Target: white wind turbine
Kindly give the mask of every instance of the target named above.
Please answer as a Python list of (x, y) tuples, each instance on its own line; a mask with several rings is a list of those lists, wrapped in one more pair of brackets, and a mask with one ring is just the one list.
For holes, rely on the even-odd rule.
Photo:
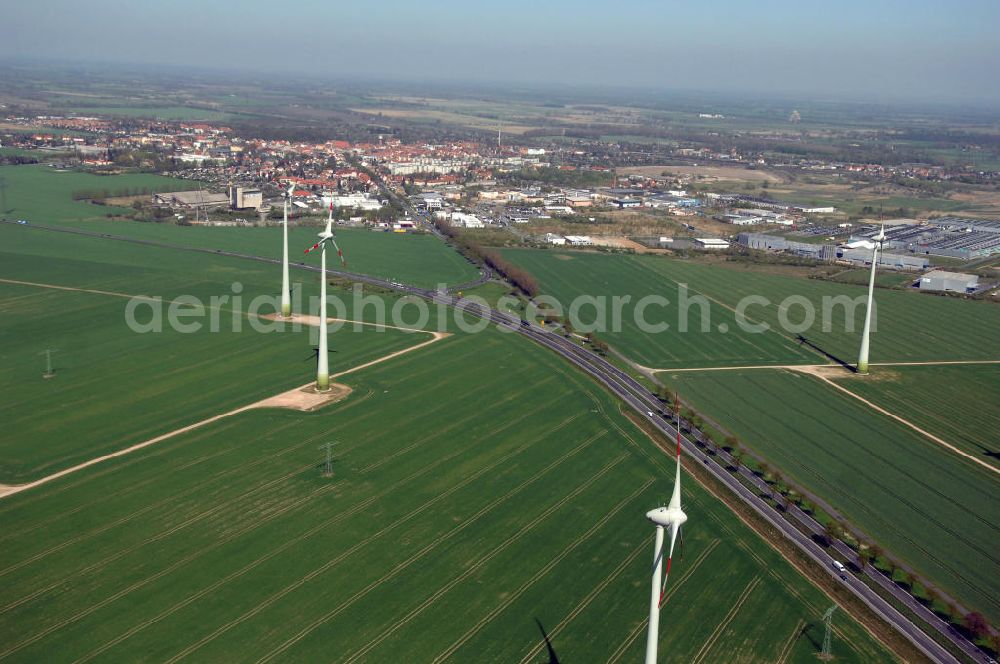
[[(680, 411), (679, 400), (674, 402), (677, 419), (676, 476), (671, 499), (666, 507), (659, 507), (647, 512), (646, 516), (655, 526), (654, 562), (652, 578), (645, 664), (655, 664), (657, 659), (659, 612), (665, 597), (665, 587), (670, 571), (675, 542), (681, 527), (688, 519), (681, 507), (681, 481)], [(670, 544), (666, 572), (661, 582), (664, 542), (664, 527), (670, 530)]]
[(885, 239), (884, 224), (882, 224), (878, 234), (872, 238), (874, 242), (869, 283), (867, 305), (862, 337), (861, 345), (857, 367), (857, 372), (861, 374), (867, 374), (869, 369), (869, 353), (871, 320), (873, 308), (873, 293), (879, 252), (882, 248)]
[(324, 391), (329, 390), (329, 377), (327, 339), (326, 292), (326, 248), (328, 243), (333, 245), (337, 252), (343, 266), (347, 267), (342, 251), (337, 244), (332, 228), (332, 216), (333, 206), (331, 201), (327, 223), (324, 231), (318, 234), (319, 241), (304, 251), (308, 253), (321, 247), (321, 280), (320, 303), (319, 344), (317, 355), (317, 390)]
[(288, 187), (283, 193), (284, 199), (283, 240), (282, 269), (281, 310), (281, 315), (285, 318), (291, 317), (291, 306), (288, 253), (288, 220), (289, 208), (293, 195), (295, 183), (289, 181)]

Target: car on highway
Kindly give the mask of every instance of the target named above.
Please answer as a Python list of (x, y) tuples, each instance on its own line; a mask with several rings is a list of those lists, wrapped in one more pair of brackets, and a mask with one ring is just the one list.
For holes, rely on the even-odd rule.
[(847, 570), (845, 566), (839, 561), (833, 559), (832, 566), (837, 571), (841, 578), (841, 579), (846, 580), (847, 576)]

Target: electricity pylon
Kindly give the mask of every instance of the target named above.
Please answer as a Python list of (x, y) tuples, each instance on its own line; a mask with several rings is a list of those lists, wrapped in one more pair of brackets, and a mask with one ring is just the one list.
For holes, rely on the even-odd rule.
[(44, 354), (46, 357), (46, 369), (43, 374), (43, 378), (51, 378), (55, 376), (55, 372), (53, 371), (51, 359), (51, 353), (59, 349), (47, 349), (39, 354)]
[(831, 647), (832, 621), (832, 616), (838, 607), (837, 605), (833, 605), (823, 615), (822, 620), (825, 626), (825, 633), (821, 652), (818, 658), (825, 660), (833, 659)]
[(326, 456), (324, 466), (324, 477), (331, 477), (333, 473), (332, 470), (332, 446), (337, 443), (331, 442), (327, 442), (319, 447), (319, 449), (326, 449)]

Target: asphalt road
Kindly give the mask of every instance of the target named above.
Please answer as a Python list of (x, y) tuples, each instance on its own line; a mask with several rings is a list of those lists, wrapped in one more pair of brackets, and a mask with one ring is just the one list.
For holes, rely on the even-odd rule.
[[(569, 340), (515, 317), (450, 294), (387, 281), (376, 277), (328, 269), (329, 274), (412, 295), (457, 308), (524, 336), (560, 355), (599, 381), (669, 438), (676, 436), (676, 430), (670, 421), (659, 414), (663, 408), (658, 398), (632, 377), (603, 358)], [(784, 536), (835, 578), (935, 662), (951, 663), (960, 661), (919, 628), (854, 574), (838, 575), (833, 567), (833, 558), (809, 536), (803, 533), (773, 508), (756, 492), (748, 488), (713, 457), (703, 453), (691, 439), (681, 432), (682, 449)], [(963, 636), (871, 566), (862, 572), (923, 619), (972, 661), (987, 664), (992, 661)], [(200, 248), (61, 227), (31, 224), (25, 228), (109, 239), (137, 244), (219, 255), (279, 265), (281, 260), (218, 249)], [(788, 512), (812, 533), (822, 536), (823, 526), (791, 504)], [(855, 562), (856, 554), (839, 541), (834, 548), (840, 553), (842, 562)], [(766, 484), (743, 467), (742, 472), (761, 492), (771, 493)], [(290, 263), (296, 269), (318, 272), (320, 267), (301, 263)], [(730, 458), (723, 450), (716, 456), (728, 465)], [(488, 272), (481, 277), (479, 284), (489, 278)]]

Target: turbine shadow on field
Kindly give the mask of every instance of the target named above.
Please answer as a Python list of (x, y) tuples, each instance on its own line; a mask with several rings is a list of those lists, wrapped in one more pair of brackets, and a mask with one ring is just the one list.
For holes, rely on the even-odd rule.
[(1000, 459), (1000, 452), (988, 448), (981, 445), (977, 445), (982, 451), (983, 455), (989, 458), (996, 459)]
[(559, 664), (559, 660), (557, 655), (545, 629), (541, 622), (536, 617), (535, 621), (541, 633), (545, 643), (548, 655), (548, 664)]
[(800, 345), (805, 345), (819, 353), (828, 359), (838, 364), (852, 372), (857, 374), (857, 367), (842, 359), (832, 354), (800, 334), (796, 337)]

